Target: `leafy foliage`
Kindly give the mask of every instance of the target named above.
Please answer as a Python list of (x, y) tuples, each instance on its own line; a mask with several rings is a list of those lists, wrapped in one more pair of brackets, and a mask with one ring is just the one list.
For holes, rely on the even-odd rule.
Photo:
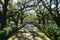
[(7, 27), (0, 31), (0, 39), (2, 40), (7, 39), (11, 36), (16, 32), (19, 32), (17, 31), (26, 25), (24, 24), (23, 24), (19, 27), (15, 26), (17, 27), (14, 27), (10, 28), (12, 27)]
[(39, 24), (34, 24), (34, 25), (47, 35), (47, 36), (51, 38), (51, 40), (59, 40), (60, 38), (60, 29), (56, 29), (48, 26), (42, 26)]

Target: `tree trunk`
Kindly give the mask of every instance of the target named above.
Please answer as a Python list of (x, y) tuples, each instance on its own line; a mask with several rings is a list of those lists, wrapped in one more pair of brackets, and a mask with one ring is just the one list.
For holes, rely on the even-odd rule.
[(7, 20), (3, 19), (0, 21), (1, 25), (0, 30), (2, 30), (6, 25), (6, 21)]
[(42, 21), (38, 19), (40, 25), (41, 22)]
[(23, 24), (23, 18), (21, 18), (21, 24)]
[(0, 16), (0, 25), (1, 23), (0, 30), (2, 30), (6, 25), (6, 17), (5, 19), (6, 15), (2, 13)]
[(6, 25), (6, 19), (7, 7), (9, 0), (4, 0), (3, 8), (3, 12), (1, 14), (0, 20), (1, 19), (0, 21), (1, 25), (0, 30), (3, 29)]
[(55, 21), (57, 25), (59, 29), (60, 27), (60, 17), (56, 17), (55, 20)]
[(18, 28), (18, 21), (16, 21), (15, 24)]
[(45, 19), (43, 17), (43, 25), (45, 25)]

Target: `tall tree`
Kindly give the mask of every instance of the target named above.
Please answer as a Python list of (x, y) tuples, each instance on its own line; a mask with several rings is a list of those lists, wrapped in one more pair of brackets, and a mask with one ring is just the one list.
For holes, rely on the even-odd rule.
[[(59, 3), (58, 0), (48, 0), (50, 1), (50, 5), (48, 6), (46, 6), (46, 2), (45, 4), (46, 0), (45, 1), (44, 3), (44, 0), (40, 0), (45, 8), (47, 8), (47, 9), (56, 23), (59, 28), (60, 28), (60, 14), (58, 8)], [(53, 10), (52, 5), (56, 5), (55, 6)], [(54, 3), (53, 4), (53, 2), (54, 2)], [(55, 16), (55, 14), (56, 14), (56, 15)]]
[(2, 9), (3, 9), (1, 14), (0, 15), (0, 23), (1, 25), (0, 30), (4, 28), (6, 25), (6, 18), (7, 8), (9, 0), (4, 0), (4, 5), (3, 2), (0, 0), (0, 2), (2, 5)]
[[(18, 15), (20, 15), (20, 21), (21, 21), (21, 25), (23, 23), (23, 20), (26, 16), (24, 16), (24, 12), (26, 12), (26, 9), (28, 12), (30, 10), (32, 9), (32, 7), (34, 7), (37, 6), (37, 4), (39, 4), (40, 1), (37, 1), (37, 3), (34, 2), (34, 0), (25, 0), (24, 2), (20, 3), (20, 2), (18, 2), (20, 6), (19, 7), (20, 7), (20, 11), (19, 11), (20, 13)], [(27, 10), (28, 8), (31, 8), (31, 9)], [(36, 1), (36, 0), (35, 0)], [(34, 3), (35, 3), (35, 4)]]

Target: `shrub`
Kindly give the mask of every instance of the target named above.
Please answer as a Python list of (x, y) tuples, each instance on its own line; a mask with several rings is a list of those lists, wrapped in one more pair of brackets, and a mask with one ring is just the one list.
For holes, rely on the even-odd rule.
[(38, 24), (34, 24), (35, 26), (43, 32), (49, 37), (52, 39), (50, 40), (60, 40), (60, 30), (58, 29), (53, 28), (49, 26), (41, 26)]

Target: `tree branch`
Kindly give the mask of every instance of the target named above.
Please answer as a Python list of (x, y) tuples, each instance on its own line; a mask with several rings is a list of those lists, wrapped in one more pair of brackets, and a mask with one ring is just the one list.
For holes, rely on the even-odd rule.
[(4, 5), (3, 4), (3, 2), (0, 0), (0, 4)]
[(45, 8), (47, 8), (51, 15), (55, 17), (55, 16), (52, 12), (52, 10), (48, 8), (42, 0), (40, 0)]

